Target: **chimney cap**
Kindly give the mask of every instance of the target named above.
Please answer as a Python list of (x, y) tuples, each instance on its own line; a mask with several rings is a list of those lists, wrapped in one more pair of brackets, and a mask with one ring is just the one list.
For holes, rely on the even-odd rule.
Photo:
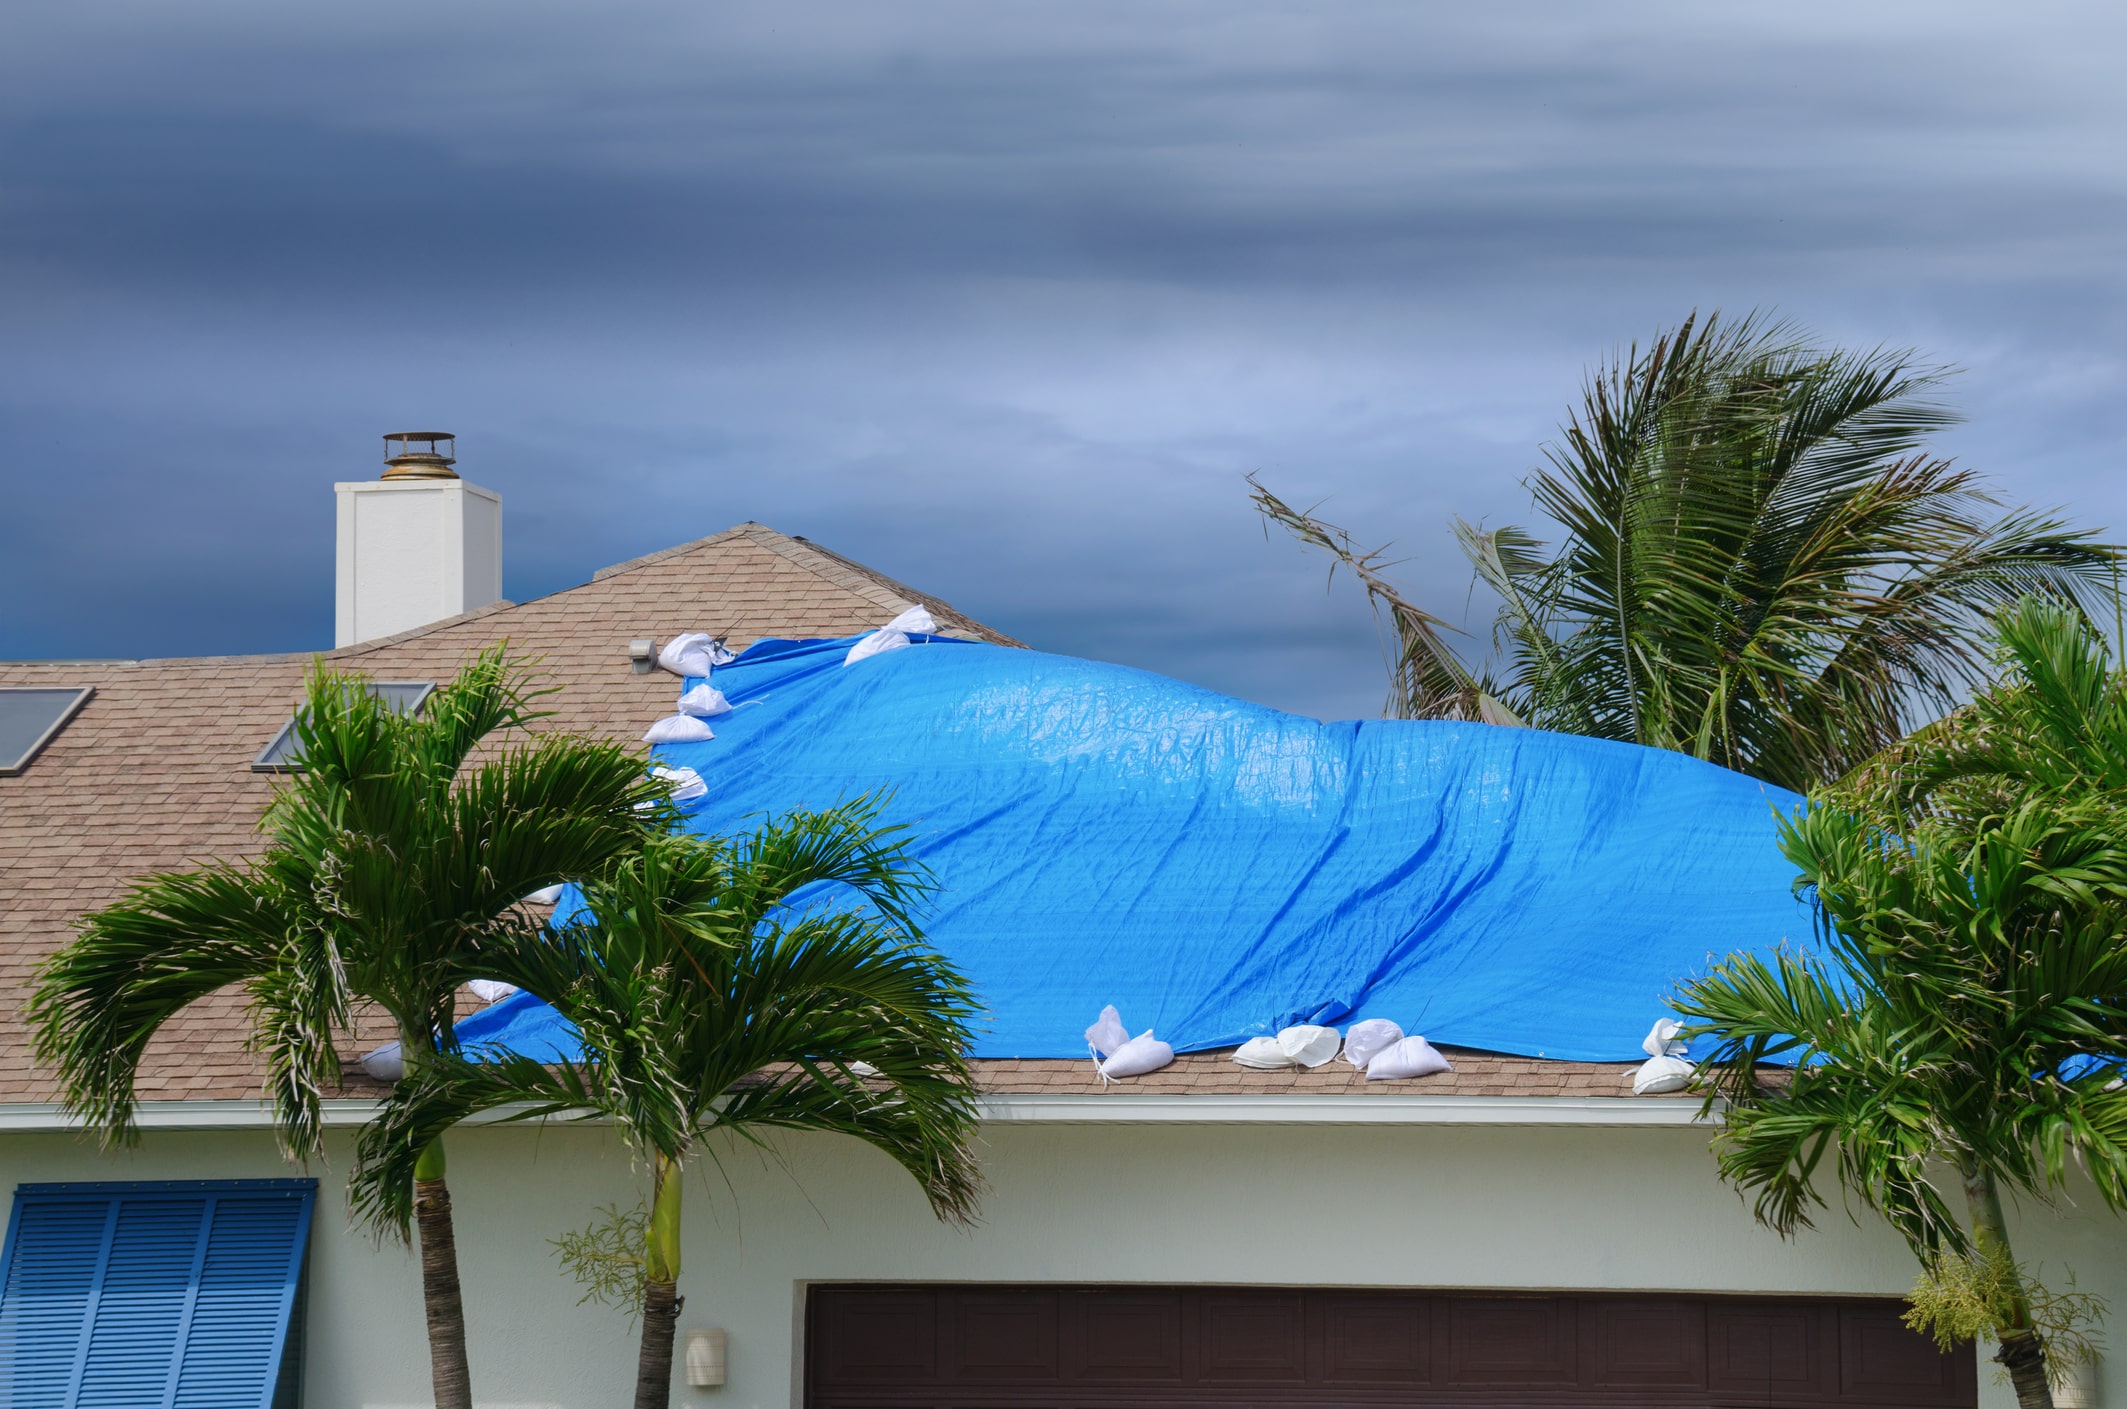
[(452, 433), (436, 431), (405, 431), (387, 434), (383, 437), (388, 452), (384, 479), (429, 478), (458, 478), (450, 467), (454, 464), (455, 437)]

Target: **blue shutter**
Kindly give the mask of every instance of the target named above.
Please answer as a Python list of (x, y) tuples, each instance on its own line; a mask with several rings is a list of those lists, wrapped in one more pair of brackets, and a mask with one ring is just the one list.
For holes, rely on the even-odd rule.
[(270, 1409), (291, 1338), (291, 1316), (306, 1251), (316, 1181), (290, 1180), (19, 1185), (0, 1269), (0, 1405), (22, 1409)]

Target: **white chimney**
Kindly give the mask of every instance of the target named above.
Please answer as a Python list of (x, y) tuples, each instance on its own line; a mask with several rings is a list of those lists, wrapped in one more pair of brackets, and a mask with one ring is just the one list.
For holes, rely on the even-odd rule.
[(393, 635), (501, 600), (501, 504), (500, 495), (459, 478), (453, 469), (454, 437), (442, 432), (405, 432), (384, 436), (389, 455), (383, 477), (372, 481), (337, 483), (337, 573), (335, 646), (343, 646)]

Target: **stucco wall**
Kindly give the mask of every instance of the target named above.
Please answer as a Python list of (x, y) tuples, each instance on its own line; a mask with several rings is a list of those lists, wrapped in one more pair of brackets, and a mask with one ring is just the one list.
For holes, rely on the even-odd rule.
[[(740, 1145), (688, 1186), (684, 1326), (723, 1325), (730, 1333), (731, 1383), (717, 1392), (675, 1389), (674, 1402), (718, 1409), (792, 1409), (798, 1395), (796, 1318), (802, 1283), (816, 1280), (1141, 1281), (1898, 1294), (1914, 1275), (1906, 1250), (1872, 1220), (1853, 1227), (1835, 1207), (1817, 1232), (1785, 1244), (1753, 1225), (1744, 1206), (1713, 1177), (1702, 1131), (1667, 1129), (1001, 1124), (986, 1132), (989, 1195), (977, 1230), (938, 1227), (907, 1180), (881, 1156), (851, 1142), (807, 1137), (783, 1142), (773, 1156)], [(574, 1304), (578, 1290), (557, 1272), (547, 1240), (588, 1221), (594, 1205), (636, 1197), (628, 1160), (608, 1131), (506, 1128), (460, 1131), (448, 1147), (477, 1388), (483, 1405), (607, 1406), (628, 1401), (635, 1342), (620, 1314)], [(381, 1409), (429, 1402), (417, 1270), (410, 1255), (349, 1229), (338, 1199), (347, 1146), (339, 1137), (322, 1179), (308, 1317), (307, 1409)], [(0, 1180), (14, 1182), (87, 1179), (272, 1177), (288, 1173), (263, 1134), (152, 1133), (140, 1153), (102, 1158), (67, 1135), (0, 1136)], [(2103, 1214), (2037, 1211), (2020, 1218), (2020, 1252), (2053, 1274), (2072, 1261), (2082, 1287), (2108, 1296), (2127, 1316), (2127, 1227)], [(2118, 1373), (2102, 1377), (2107, 1409), (2127, 1409)], [(1982, 1406), (2011, 1403), (1982, 1367)]]

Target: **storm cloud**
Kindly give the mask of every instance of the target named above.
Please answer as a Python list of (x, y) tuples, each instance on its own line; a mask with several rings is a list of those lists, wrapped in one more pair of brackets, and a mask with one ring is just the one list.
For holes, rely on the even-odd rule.
[(1941, 443), (2012, 496), (2118, 524), (2127, 257), (2127, 88), (2116, 82), (2127, 24), (2116, 6), (1342, 4), (498, 4), (30, 3), (0, 18), (0, 655), (80, 657), (305, 649), (330, 644), (332, 481), (378, 473), (382, 431), (437, 424), (460, 435), (461, 471), (506, 497), (507, 593), (518, 600), (585, 580), (598, 566), (755, 518), (875, 565), (1039, 646), (1146, 666), (1285, 707), (1334, 716), (1374, 712), (1382, 669), (1364, 604), (1249, 512), (1244, 473), (1401, 552), (1412, 591), (1455, 616), (1469, 599), (1448, 516), (1528, 522), (1523, 481), (1588, 365), (1696, 309), (1772, 308), (1842, 342), (1911, 346), (1962, 370), (1951, 391), (1968, 419)]

